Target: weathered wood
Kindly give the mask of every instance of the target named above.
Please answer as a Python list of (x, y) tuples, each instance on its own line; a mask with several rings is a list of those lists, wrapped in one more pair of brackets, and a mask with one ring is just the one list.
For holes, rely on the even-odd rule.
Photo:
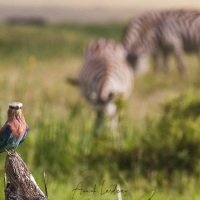
[(48, 199), (45, 195), (40, 189), (25, 163), (19, 154), (13, 151), (12, 152), (8, 152), (7, 155), (5, 165), (5, 169), (7, 178), (10, 182), (6, 185), (5, 192), (5, 200), (48, 200)]

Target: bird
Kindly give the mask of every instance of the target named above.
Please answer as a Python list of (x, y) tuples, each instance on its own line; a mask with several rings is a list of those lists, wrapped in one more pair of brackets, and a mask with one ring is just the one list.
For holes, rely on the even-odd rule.
[(11, 150), (13, 150), (18, 147), (18, 145), (22, 143), (25, 139), (27, 136), (29, 131), (29, 127), (26, 123), (25, 118), (23, 114), (22, 108), (23, 104), (20, 102), (13, 102), (9, 104), (9, 106), (7, 114), (7, 120), (3, 126), (0, 130), (0, 153)]

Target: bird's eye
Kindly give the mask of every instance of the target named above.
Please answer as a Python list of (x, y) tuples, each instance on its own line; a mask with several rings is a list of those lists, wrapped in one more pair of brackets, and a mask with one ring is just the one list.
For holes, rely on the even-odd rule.
[(14, 110), (18, 110), (22, 108), (22, 103), (18, 102), (13, 102), (9, 104), (9, 108)]
[(17, 106), (10, 106), (9, 108), (14, 110), (18, 110), (22, 108), (23, 107)]

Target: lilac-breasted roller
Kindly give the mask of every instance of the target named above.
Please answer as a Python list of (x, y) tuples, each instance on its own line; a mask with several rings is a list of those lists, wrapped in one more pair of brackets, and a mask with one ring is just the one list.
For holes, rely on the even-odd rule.
[(2, 152), (11, 150), (17, 148), (19, 144), (23, 142), (26, 137), (28, 133), (29, 129), (28, 125), (26, 123), (22, 110), (22, 103), (18, 102), (13, 102), (9, 104), (8, 114), (8, 118), (6, 122), (0, 130), (0, 153)]

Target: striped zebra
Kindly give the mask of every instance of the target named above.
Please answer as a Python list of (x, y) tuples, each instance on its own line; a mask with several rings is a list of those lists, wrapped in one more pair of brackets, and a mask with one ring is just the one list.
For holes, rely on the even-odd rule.
[(79, 74), (78, 81), (79, 86), (81, 91), (83, 95), (93, 107), (96, 113), (96, 125), (99, 126), (102, 124), (104, 118), (110, 119), (110, 125), (112, 130), (117, 130), (118, 118), (119, 101), (128, 98), (131, 92), (133, 83), (133, 71), (131, 67), (128, 63), (126, 59), (126, 52), (124, 49), (122, 44), (117, 43), (112, 40), (107, 40), (102, 38), (89, 44), (86, 50), (84, 62)]
[(170, 52), (174, 52), (178, 65), (178, 69), (181, 75), (185, 72), (185, 62), (183, 58), (183, 52), (194, 52), (198, 53), (198, 59), (200, 54), (200, 11), (196, 10), (188, 10), (180, 9), (178, 10), (169, 10), (151, 11), (137, 17), (130, 22), (127, 27), (124, 33), (123, 40), (123, 44), (128, 53), (127, 57), (129, 61), (133, 67), (138, 68), (139, 72), (144, 72), (147, 68), (147, 60), (149, 56), (153, 56), (154, 60), (154, 67), (157, 67), (159, 57), (162, 57), (163, 67), (166, 72), (168, 71), (168, 57)]

